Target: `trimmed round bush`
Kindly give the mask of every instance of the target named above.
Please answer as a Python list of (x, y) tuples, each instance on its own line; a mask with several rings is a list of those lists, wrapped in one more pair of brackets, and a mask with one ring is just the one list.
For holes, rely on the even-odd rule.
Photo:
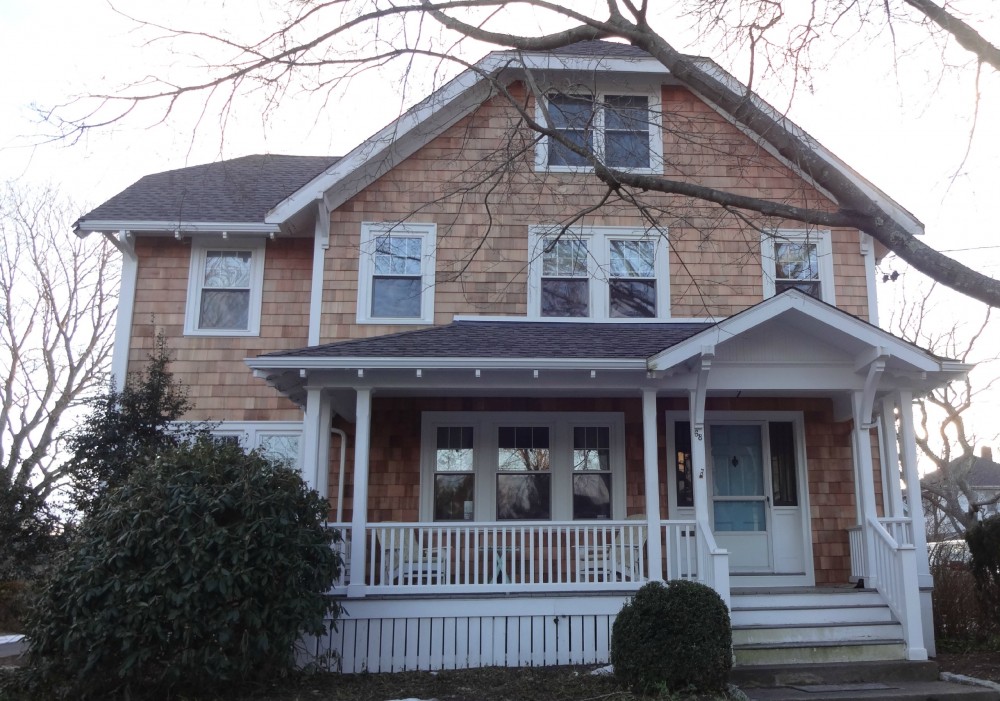
[(650, 693), (665, 690), (673, 692), (690, 690), (707, 693), (724, 690), (732, 664), (732, 634), (728, 608), (716, 592), (705, 585), (684, 580), (674, 580), (667, 583), (651, 582), (643, 586), (618, 614), (612, 629), (611, 658), (615, 674), (638, 693)]
[(74, 541), (48, 577), (27, 622), (31, 671), (36, 683), (75, 698), (120, 695), (162, 698), (192, 690), (203, 691), (280, 674), (295, 666), (294, 646), (302, 633), (322, 634), (326, 619), (336, 617), (340, 608), (326, 594), (340, 571), (340, 557), (330, 548), (334, 535), (325, 526), (327, 503), (305, 485), (297, 472), (237, 447), (203, 439), (170, 449), (150, 463), (138, 465), (123, 486), (109, 493), (97, 510), (84, 520)]

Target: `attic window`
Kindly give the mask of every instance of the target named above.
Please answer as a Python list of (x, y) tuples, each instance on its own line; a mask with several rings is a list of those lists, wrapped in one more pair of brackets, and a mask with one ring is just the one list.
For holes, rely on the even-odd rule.
[(229, 243), (218, 242), (196, 242), (192, 248), (185, 322), (185, 333), (191, 335), (217, 335), (224, 336), (259, 335), (263, 277), (264, 241)]
[[(554, 129), (564, 140), (589, 152), (608, 166), (627, 170), (650, 171), (661, 160), (662, 150), (658, 113), (659, 101), (649, 94), (614, 94), (552, 93), (546, 98), (547, 113), (540, 111), (539, 118)], [(589, 159), (555, 139), (545, 138), (540, 144), (536, 158), (537, 168), (558, 171), (573, 171), (590, 169)]]
[(768, 298), (787, 289), (794, 289), (834, 305), (833, 263), (832, 246), (829, 231), (779, 230), (764, 235), (761, 244), (764, 298)]

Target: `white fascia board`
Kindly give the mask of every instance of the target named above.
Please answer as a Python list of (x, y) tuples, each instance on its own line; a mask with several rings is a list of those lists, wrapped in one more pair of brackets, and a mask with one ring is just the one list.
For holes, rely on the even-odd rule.
[[(911, 235), (924, 235), (924, 225), (911, 213), (843, 161), (790, 119), (751, 91), (749, 95), (755, 106), (765, 112), (790, 133), (805, 147), (817, 154), (820, 158), (844, 176), (889, 214)], [(719, 107), (711, 100), (693, 90), (694, 94), (731, 123), (760, 144), (773, 156), (835, 201), (834, 197), (800, 170), (794, 163), (781, 156), (765, 137), (750, 130), (735, 121), (731, 114)], [(711, 59), (699, 57), (692, 60), (702, 71), (724, 84), (732, 91), (745, 97), (748, 93), (747, 87)]]
[(891, 356), (909, 364), (917, 370), (931, 372), (941, 370), (941, 363), (928, 353), (922, 351), (878, 328), (796, 291), (791, 290), (771, 298), (745, 311), (735, 315), (650, 358), (649, 370), (665, 370), (698, 355), (705, 345), (718, 345), (765, 322), (791, 310), (797, 310), (831, 328), (834, 332), (846, 334), (870, 346), (885, 346)]
[(567, 370), (646, 370), (645, 359), (619, 359), (505, 358), (442, 358), (408, 357), (391, 358), (383, 357), (338, 357), (334, 358), (257, 357), (244, 359), (250, 369), (298, 370), (325, 369), (527, 369)]
[[(265, 221), (277, 224), (285, 221), (317, 199), (322, 199), (329, 190), (379, 155), (447, 107), (464, 93), (484, 80), (483, 74), (490, 74), (501, 68), (504, 62), (495, 54), (491, 54), (473, 67), (464, 71), (375, 134), (367, 139), (325, 171), (271, 209), (265, 217)], [(420, 134), (425, 144), (437, 134), (432, 130)]]
[(232, 234), (254, 234), (258, 235), (281, 232), (278, 224), (235, 222), (201, 222), (150, 220), (80, 220), (74, 226), (75, 230), (83, 236), (93, 232), (125, 231), (136, 232), (161, 232), (168, 233), (179, 232), (187, 235), (201, 233), (215, 233), (226, 232)]

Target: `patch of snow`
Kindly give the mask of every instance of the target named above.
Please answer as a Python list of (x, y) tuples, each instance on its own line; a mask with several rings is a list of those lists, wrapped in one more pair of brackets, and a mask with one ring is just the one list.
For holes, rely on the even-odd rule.
[(593, 670), (590, 674), (598, 676), (609, 676), (614, 674), (614, 670), (613, 665), (607, 665)]

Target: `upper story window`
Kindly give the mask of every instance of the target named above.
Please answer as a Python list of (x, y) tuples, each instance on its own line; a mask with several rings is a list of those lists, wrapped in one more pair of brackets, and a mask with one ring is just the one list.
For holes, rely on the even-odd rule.
[[(582, 92), (551, 93), (543, 100), (547, 110), (539, 108), (538, 115), (540, 120), (550, 126), (567, 141), (593, 154), (606, 165), (618, 169), (645, 171), (659, 171), (662, 163), (662, 139), (659, 98), (654, 94), (626, 94), (592, 93)], [(590, 168), (588, 159), (554, 139), (544, 138), (540, 141), (536, 155), (536, 166), (539, 170), (572, 171)]]
[(768, 298), (791, 287), (830, 304), (835, 304), (832, 245), (829, 231), (787, 230), (777, 230), (763, 235), (761, 244), (764, 297)]
[(627, 229), (599, 227), (566, 231), (559, 233), (545, 227), (534, 227), (531, 232), (531, 257), (529, 292), (529, 315), (534, 317), (612, 319), (645, 318), (665, 318), (669, 316), (668, 248), (662, 232), (646, 232)]
[(264, 265), (264, 242), (209, 242), (195, 241), (192, 250), (185, 321), (185, 333), (191, 335), (219, 335), (224, 336), (259, 335)]
[(435, 224), (408, 224), (363, 223), (362, 230), (359, 269), (358, 309), (358, 323), (433, 323), (436, 228)]

